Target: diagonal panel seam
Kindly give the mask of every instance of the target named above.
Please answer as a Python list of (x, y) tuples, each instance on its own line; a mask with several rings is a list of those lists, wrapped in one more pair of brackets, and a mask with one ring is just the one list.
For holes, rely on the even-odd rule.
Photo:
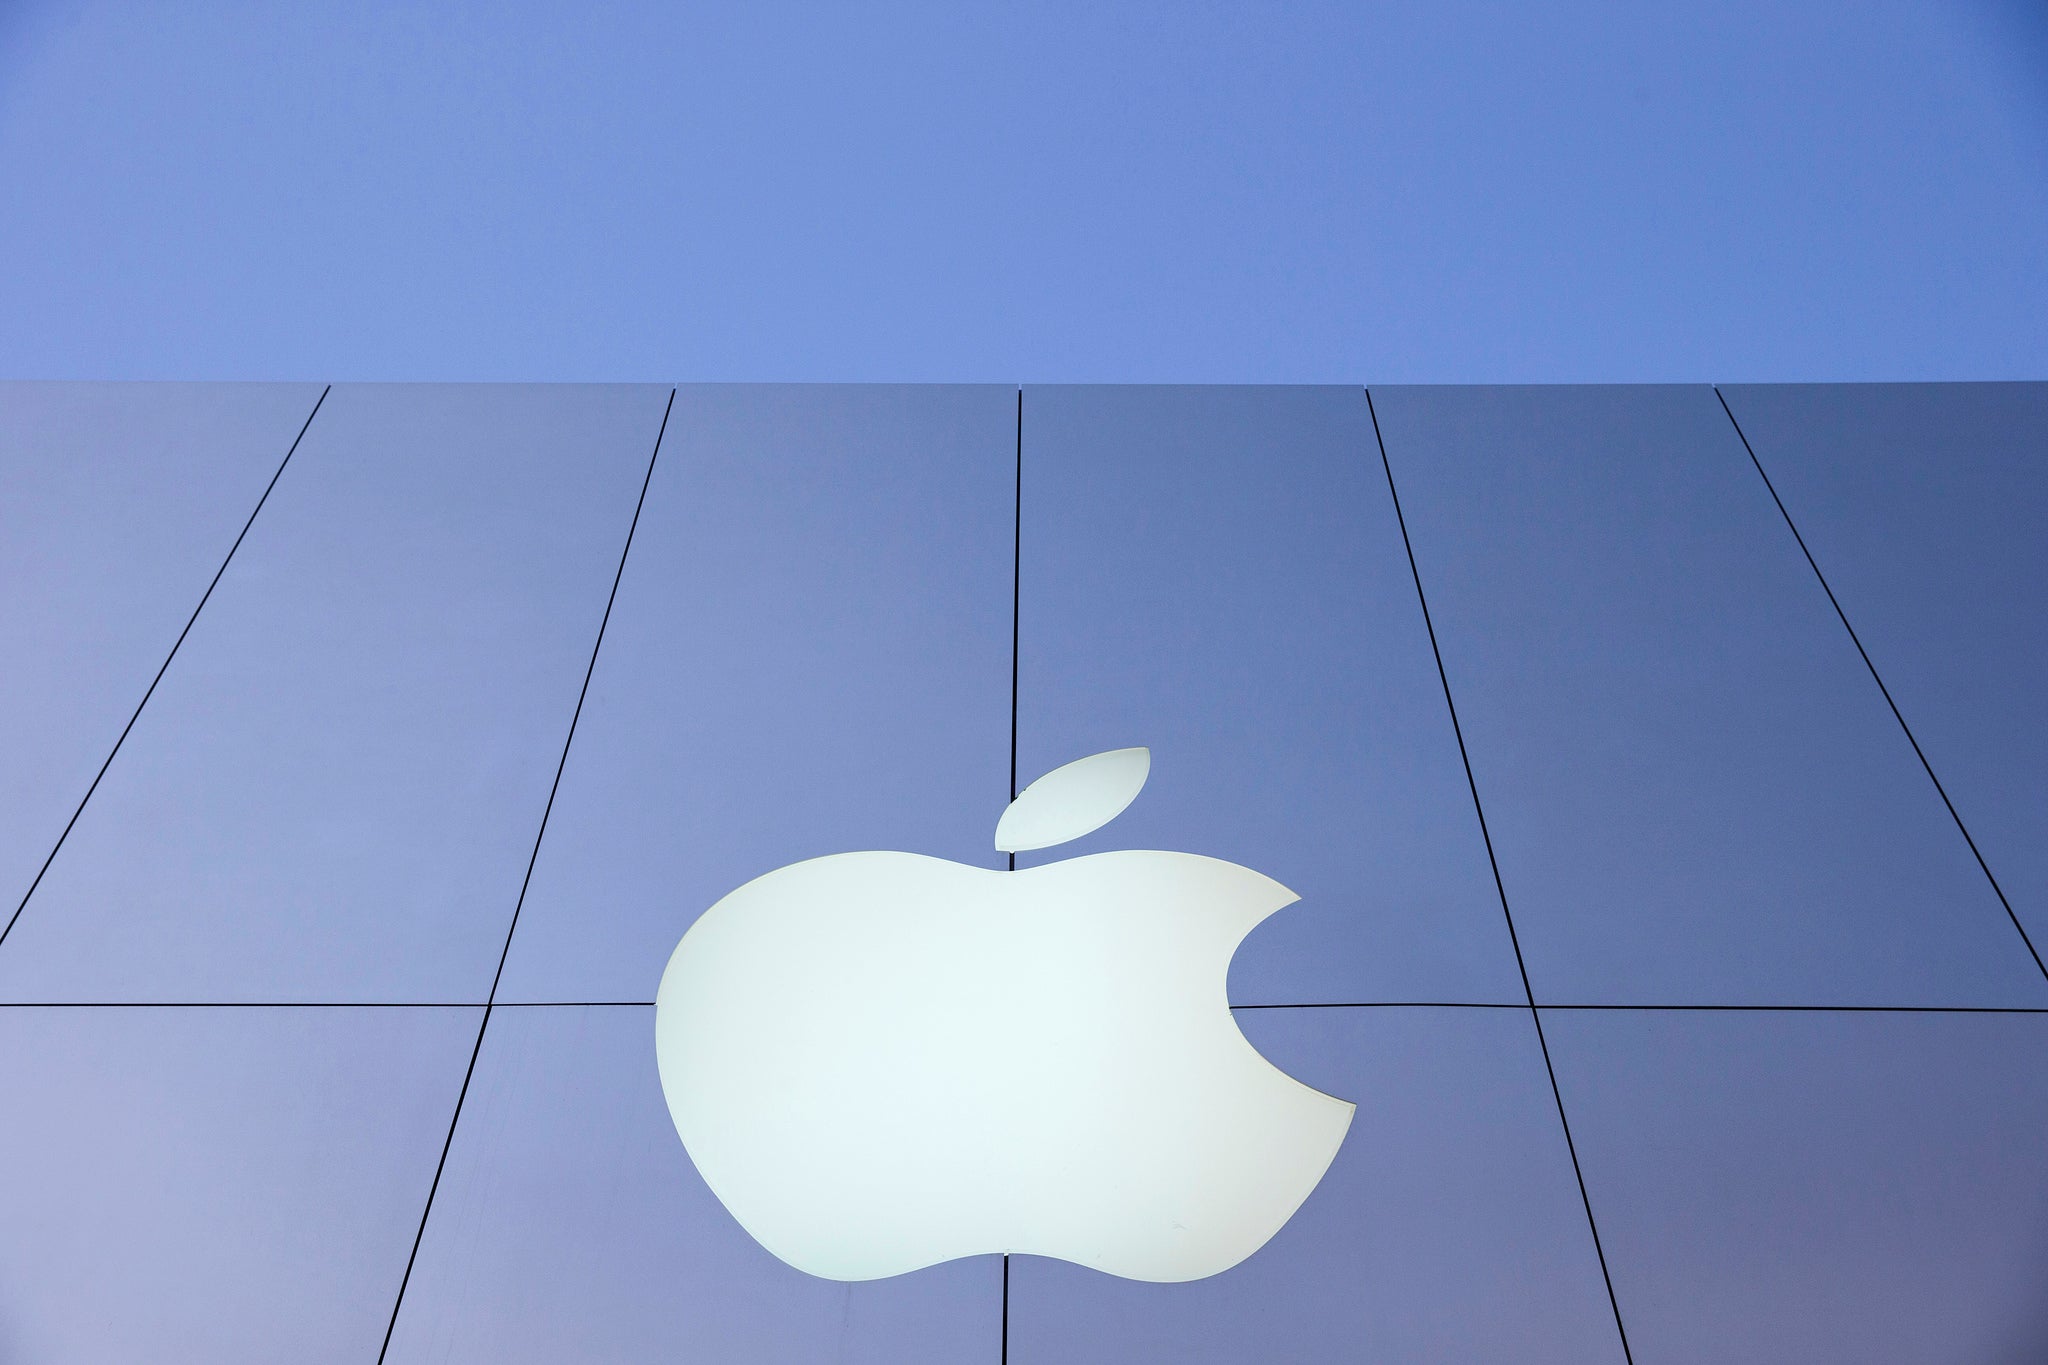
[(1543, 1028), (1541, 1012), (1536, 1005), (1469, 756), (1419, 572), (1370, 390), (1364, 389), (1377, 444), (1446, 703), (1490, 867), (1546, 1071), (1626, 1365), (1633, 1365), (1633, 1358), (1591, 1202)]
[(2048, 967), (2003, 890), (1868, 653), (1746, 435), (1719, 385), (1714, 385), (1714, 393), (1745, 450), (1862, 661), (1983, 874), (2004, 909), (2027, 952), (2044, 978), (2048, 978)]
[(0, 946), (4, 944), (55, 859), (167, 671), (306, 434), (332, 388), (331, 383), (324, 388), (263, 491), (175, 641), (54, 844), (4, 927), (0, 927)]
[(478, 1033), (469, 1059), (390, 1314), (378, 1355), (380, 1365), (387, 1355), (447, 1162), (495, 1005), (495, 997), (551, 813), (594, 672), (673, 407), (677, 389), (672, 387), (603, 613), (538, 828), (479, 1025)]

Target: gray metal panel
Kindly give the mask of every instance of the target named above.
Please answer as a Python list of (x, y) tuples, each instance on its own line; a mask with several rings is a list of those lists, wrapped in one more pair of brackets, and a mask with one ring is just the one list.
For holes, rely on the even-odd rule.
[(114, 764), (0, 954), (0, 992), (16, 1000), (482, 1000), (490, 984), (668, 395), (666, 388), (369, 386), (333, 390)]
[(0, 383), (0, 646), (9, 662), (0, 696), (0, 925), (16, 910), (171, 649), (320, 395), (319, 385), (48, 383)]
[(1996, 879), (2041, 951), (2048, 947), (2048, 666), (2048, 384), (1730, 386), (1723, 391), (1772, 483)]
[(623, 1360), (954, 1362), (997, 1361), (1000, 1342), (1000, 1259), (969, 1258), (886, 1280), (847, 1285), (804, 1275), (770, 1256), (733, 1221), (695, 1172), (668, 1116), (656, 1076), (652, 1007), (501, 1007), (494, 1011), (387, 1358), (391, 1363)]
[(1536, 995), (1556, 1002), (2048, 1004), (2044, 983), (1872, 682), (1708, 387), (1373, 390), (1374, 400)]
[(1016, 391), (990, 387), (710, 386), (680, 390), (505, 971), (500, 1000), (651, 1000), (673, 946), (695, 917), (735, 887), (789, 862), (852, 849), (893, 848), (997, 867), (991, 830), (1007, 799)]
[(1303, 897), (1251, 934), (1231, 970), (1232, 999), (1245, 1003), (1435, 1000), (1522, 1001), (1522, 992), (1363, 395), (1358, 388), (1029, 388), (1024, 398), (1017, 782), (1092, 752), (1137, 744), (1153, 748), (1152, 779), (1132, 807), (1096, 835), (1018, 860), (1022, 866), (1111, 847), (1166, 848), (1227, 858), (1273, 876)]
[(1049, 1259), (1013, 1257), (1009, 1357), (1014, 1362), (1269, 1362), (1503, 1360), (1572, 1363), (1621, 1360), (1622, 1351), (1528, 1011), (1388, 1008), (1237, 1011), (1241, 1029), (1268, 1059), (1311, 1085), (1358, 1103), (1352, 1130), (1320, 1187), (1267, 1246), (1234, 1269), (1207, 1280), (1169, 1285), (1128, 1282)]
[(7, 1117), (0, 1127), (0, 1358), (41, 1363), (283, 1361), (362, 1363), (376, 1358), (474, 1041), (480, 1010), (360, 1008), (91, 1008), (0, 1006), (0, 1086)]
[(2041, 1135), (2048, 1130), (2048, 1019), (2038, 1015), (1827, 1013), (1545, 1011), (1545, 1027), (1635, 1359), (1660, 1362), (1799, 1361), (1802, 1365), (2038, 1361), (2048, 1348), (2048, 1167), (2041, 1159)]

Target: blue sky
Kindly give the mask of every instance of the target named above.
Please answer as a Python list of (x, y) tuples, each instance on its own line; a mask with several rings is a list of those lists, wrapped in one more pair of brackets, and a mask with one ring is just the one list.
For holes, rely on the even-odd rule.
[(2048, 378), (2048, 21), (2016, 0), (1936, 4), (926, 5), (418, 5), (14, 3), (0, 25), (0, 375), (31, 378), (1499, 381)]

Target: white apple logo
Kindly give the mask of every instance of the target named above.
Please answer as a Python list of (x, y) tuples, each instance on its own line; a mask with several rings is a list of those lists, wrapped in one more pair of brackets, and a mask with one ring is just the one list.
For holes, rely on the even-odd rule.
[[(1316, 1186), (1345, 1136), (1355, 1106), (1309, 1088), (1267, 1063), (1239, 1033), (1225, 997), (1228, 963), (1245, 934), (1296, 895), (1264, 875), (1224, 861), (1179, 852), (1115, 851), (1015, 872), (993, 871), (908, 853), (876, 851), (821, 857), (774, 870), (725, 896), (690, 927), (667, 964), (656, 1003), (657, 1061), (668, 1106), (684, 1145), (712, 1192), (763, 1247), (799, 1270), (840, 1281), (886, 1277), (962, 1256), (1009, 1251), (1057, 1257), (1131, 1279), (1184, 1282), (1224, 1271), (1264, 1245)], [(997, 848), (1013, 851), (1068, 841), (1106, 822), (1133, 800), (1150, 769), (1147, 750), (1132, 748), (1086, 758), (1049, 774), (1017, 797), (997, 827)]]

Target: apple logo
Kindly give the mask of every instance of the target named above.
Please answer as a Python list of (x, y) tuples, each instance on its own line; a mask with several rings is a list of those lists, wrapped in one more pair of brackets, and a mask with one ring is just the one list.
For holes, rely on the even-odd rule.
[[(708, 1186), (747, 1232), (791, 1267), (836, 1281), (888, 1277), (958, 1257), (1007, 1252), (1057, 1257), (1126, 1278), (1173, 1283), (1214, 1275), (1247, 1258), (1279, 1230), (1318, 1183), (1346, 1134), (1355, 1106), (1307, 1087), (1266, 1062), (1239, 1032), (1225, 996), (1229, 960), (1249, 930), (1297, 896), (1258, 872), (1214, 858), (1162, 851), (1113, 851), (1016, 871), (995, 871), (904, 852), (865, 851), (810, 859), (767, 873), (723, 897), (688, 929), (669, 960), (656, 998), (656, 1054), (665, 1097), (682, 1142)], [(1050, 772), (1019, 795), (997, 824), (996, 848), (1011, 852), (1063, 843), (1105, 824), (1133, 801), (1149, 773), (1149, 752), (1139, 747), (1095, 755)]]

